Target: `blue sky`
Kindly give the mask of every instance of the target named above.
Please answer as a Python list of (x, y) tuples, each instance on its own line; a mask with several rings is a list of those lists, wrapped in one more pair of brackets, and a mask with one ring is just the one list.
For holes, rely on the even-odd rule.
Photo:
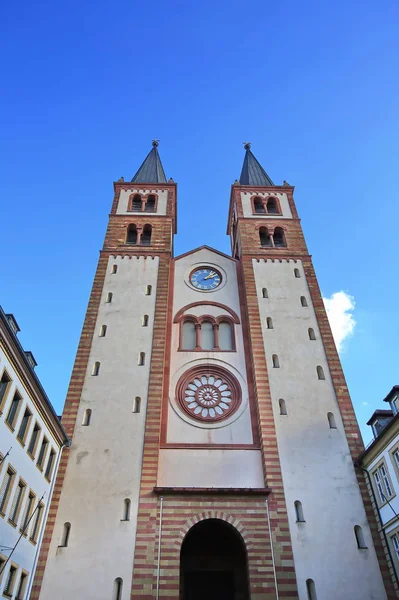
[(179, 214), (176, 254), (205, 243), (229, 253), (229, 243), (225, 231), (230, 184), (239, 176), (243, 157), (242, 141), (251, 141), (253, 151), (276, 184), (286, 180), (296, 187), (295, 198), (323, 294), (328, 297), (342, 290), (354, 298), (354, 333), (344, 341), (341, 356), (359, 421), (362, 426), (392, 386), (397, 383), (398, 296), (399, 292), (396, 225), (399, 215), (396, 184), (399, 131), (398, 34), (399, 5), (395, 2), (267, 2), (258, 0), (187, 3), (182, 1), (117, 2), (21, 2), (7, 5), (1, 19), (2, 93), (0, 97), (2, 231), (0, 239), (2, 270), (0, 302), (6, 312), (14, 312), (22, 330), (19, 336), (26, 349), (31, 349), (39, 362), (38, 373), (58, 412), (62, 408), (112, 199), (112, 181), (122, 176), (130, 179), (149, 150), (152, 138), (160, 138), (160, 152), (166, 173), (178, 182)]

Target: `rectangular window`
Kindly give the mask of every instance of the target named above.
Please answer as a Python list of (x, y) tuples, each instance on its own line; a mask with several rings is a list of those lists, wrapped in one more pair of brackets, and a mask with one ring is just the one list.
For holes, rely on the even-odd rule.
[(53, 467), (55, 457), (55, 453), (53, 449), (51, 449), (48, 460), (45, 473), (45, 477), (49, 480), (51, 478)]
[(44, 508), (44, 506), (41, 502), (37, 507), (36, 511), (33, 518), (33, 524), (31, 533), (30, 538), (31, 541), (35, 543), (37, 542), (39, 532)]
[(18, 519), (23, 499), (26, 487), (25, 483), (20, 479), (16, 491), (15, 490), (13, 501), (11, 507), (9, 519), (12, 523), (17, 524)]
[(397, 559), (399, 562), (399, 542), (398, 535), (396, 534), (391, 537), (392, 544), (395, 552), (395, 554)]
[(0, 380), (0, 414), (3, 412), (4, 406), (10, 386), (11, 382), (11, 380), (7, 373), (4, 371)]
[(383, 504), (386, 500), (386, 498), (381, 480), (378, 469), (373, 474), (375, 481), (378, 493), (380, 500)]
[(387, 470), (386, 465), (382, 462), (372, 473), (374, 479), (380, 502), (380, 503), (384, 503), (388, 500), (394, 495), (391, 482)]
[(0, 490), (0, 512), (4, 515), (6, 510), (14, 479), (15, 475), (15, 471), (9, 466), (4, 476), (2, 484)]
[(22, 571), (18, 585), (17, 591), (16, 595), (15, 600), (24, 600), (24, 595), (25, 595), (28, 578), (28, 573)]
[(7, 415), (6, 422), (13, 430), (22, 400), (21, 396), (18, 391), (15, 391), (14, 396), (12, 400), (10, 408)]
[(381, 475), (382, 479), (383, 479), (386, 491), (387, 491), (388, 497), (390, 497), (393, 495), (388, 475), (386, 469), (384, 465), (381, 465), (379, 468)]
[(31, 436), (28, 448), (28, 453), (34, 458), (35, 453), (38, 439), (39, 438), (40, 430), (40, 426), (36, 423)]
[(17, 567), (13, 565), (11, 565), (7, 576), (5, 582), (3, 593), (3, 595), (10, 597), (12, 597), (16, 576), (17, 571)]
[(32, 414), (28, 408), (26, 408), (22, 419), (17, 437), (24, 445), (26, 437), (28, 428), (32, 415)]
[(7, 559), (6, 558), (4, 555), (0, 555), (0, 585), (2, 580), (4, 569), (4, 567)]
[(27, 528), (33, 511), (35, 497), (35, 495), (32, 491), (30, 491), (26, 504), (25, 510), (24, 514), (20, 531), (24, 534), (28, 533), (27, 532)]
[(43, 465), (47, 449), (48, 444), (48, 440), (44, 437), (42, 441), (41, 445), (37, 462), (37, 466), (41, 469), (43, 468)]

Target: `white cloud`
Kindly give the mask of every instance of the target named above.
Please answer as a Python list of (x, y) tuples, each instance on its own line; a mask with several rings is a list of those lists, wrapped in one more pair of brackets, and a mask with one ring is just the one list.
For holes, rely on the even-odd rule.
[(333, 293), (330, 298), (323, 298), (333, 335), (338, 351), (342, 351), (344, 342), (349, 336), (353, 334), (356, 322), (352, 314), (355, 308), (355, 302), (354, 297), (341, 290), (341, 291)]
[(363, 404), (361, 405), (365, 406), (369, 406), (369, 403), (365, 401), (361, 403)]

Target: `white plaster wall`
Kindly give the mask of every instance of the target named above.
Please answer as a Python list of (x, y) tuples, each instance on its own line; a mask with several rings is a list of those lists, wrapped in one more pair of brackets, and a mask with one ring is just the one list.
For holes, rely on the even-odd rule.
[(271, 196), (275, 197), (279, 200), (282, 214), (281, 215), (253, 214), (252, 208), (251, 197), (256, 195), (252, 192), (241, 192), (241, 200), (243, 212), (243, 216), (247, 218), (263, 218), (267, 219), (292, 218), (292, 215), (288, 200), (287, 194), (285, 193), (279, 192), (271, 194), (270, 193), (262, 192), (256, 194), (257, 197), (267, 197)]
[[(22, 568), (28, 572), (31, 578), (36, 553), (38, 549), (43, 530), (47, 508), (50, 497), (50, 489), (51, 485), (44, 476), (51, 446), (56, 453), (51, 480), (55, 477), (60, 448), (35, 404), (28, 394), (23, 383), (4, 352), (0, 348), (0, 375), (5, 367), (12, 381), (7, 397), (3, 413), (0, 417), (0, 451), (4, 457), (9, 450), (9, 454), (0, 465), (0, 486), (9, 465), (13, 467), (16, 472), (6, 511), (5, 517), (0, 515), (0, 544), (13, 549), (20, 535), (20, 528), (30, 489), (36, 494), (35, 508), (44, 493), (42, 501), (44, 508), (41, 527), (38, 537), (38, 544), (34, 545), (29, 540), (33, 524), (32, 520), (28, 529), (28, 536), (21, 538), (12, 556), (12, 560), (20, 567), (18, 571), (16, 580), (18, 583)], [(26, 489), (16, 529), (8, 522), (12, 502), (20, 477), (26, 482)], [(9, 409), (16, 388), (23, 397), (14, 432), (4, 423)], [(33, 415), (27, 431), (25, 447), (16, 439), (24, 412), (27, 405)], [(40, 425), (41, 430), (34, 461), (27, 452), (27, 447), (36, 421)], [(41, 444), (44, 434), (49, 442), (43, 470), (40, 471), (36, 464)], [(0, 595), (3, 589), (6, 579), (6, 574), (0, 581)], [(10, 552), (0, 548), (0, 552), (5, 556), (9, 556)], [(8, 573), (8, 565), (4, 573)]]
[[(254, 261), (253, 265), (258, 292), (259, 304), (278, 443), (300, 598), (306, 600), (306, 578), (314, 579), (319, 600), (351, 599), (356, 600), (376, 599), (381, 600), (386, 597), (365, 513), (326, 360), (302, 264), (291, 261)], [(354, 525), (362, 526), (368, 549), (358, 550), (354, 532)], [(296, 523), (294, 503), (297, 499), (302, 502), (306, 523)], [(279, 398), (285, 398), (288, 416), (279, 415)], [(338, 429), (329, 429), (327, 412), (334, 413)], [(319, 381), (316, 372), (316, 365), (323, 366), (326, 381)], [(280, 369), (272, 368), (271, 354), (279, 355)], [(308, 335), (308, 327), (314, 328), (317, 339), (310, 342)], [(267, 330), (266, 317), (272, 317), (274, 329)], [(301, 307), (300, 296), (306, 296), (308, 308)], [(262, 287), (267, 287), (269, 299), (262, 298)], [(301, 278), (294, 278), (294, 268), (300, 268)]]
[[(41, 594), (41, 600), (79, 598), (105, 600), (112, 598), (114, 579), (120, 576), (123, 580), (122, 600), (127, 600), (130, 596), (144, 433), (158, 270), (159, 258), (110, 257), (85, 381), (66, 474)], [(68, 548), (58, 548), (64, 522), (72, 523)], [(131, 498), (131, 517), (129, 522), (121, 522), (124, 498)], [(91, 425), (87, 427), (81, 425), (86, 407), (92, 409)], [(136, 396), (141, 396), (141, 413), (132, 413), (133, 401)], [(92, 363), (101, 361), (100, 376), (91, 376)], [(146, 366), (137, 366), (138, 352), (146, 352)], [(97, 337), (102, 323), (107, 325), (107, 337)], [(149, 314), (149, 327), (141, 327), (142, 314)], [(112, 304), (105, 304), (107, 292), (113, 292)], [(145, 287), (152, 284), (152, 296), (145, 296)], [(110, 274), (113, 264), (119, 265), (117, 274)]]
[(380, 514), (383, 525), (385, 525), (394, 519), (393, 523), (389, 525), (388, 530), (394, 529), (398, 524), (398, 518), (395, 516), (399, 514), (399, 487), (398, 476), (396, 472), (392, 461), (391, 454), (392, 450), (398, 445), (399, 441), (399, 435), (392, 439), (370, 464), (367, 469), (370, 474), (370, 478), (374, 485), (374, 480), (372, 473), (377, 464), (384, 458), (392, 485), (394, 496), (388, 500), (390, 504), (386, 503), (380, 507)]
[[(231, 308), (240, 318), (240, 325), (235, 325), (236, 343), (236, 352), (178, 352), (179, 340), (179, 324), (173, 324), (171, 350), (171, 373), (169, 393), (167, 443), (175, 444), (253, 444), (253, 439), (250, 415), (246, 371), (236, 267), (235, 261), (208, 248), (204, 248), (175, 260), (175, 268), (173, 310), (173, 317), (182, 308), (194, 302), (218, 302)], [(242, 404), (238, 411), (230, 418), (218, 423), (205, 425), (184, 415), (175, 400), (175, 388), (180, 377), (187, 369), (202, 364), (217, 364), (232, 372), (239, 382), (242, 390)], [(229, 474), (234, 457), (252, 456), (253, 463), (249, 462), (246, 476), (247, 487), (263, 487), (264, 483), (263, 475), (258, 467), (260, 463), (260, 453), (255, 451), (238, 455), (236, 451), (223, 452), (211, 450), (199, 455), (197, 450), (187, 449), (183, 452), (173, 449), (162, 454), (162, 461), (160, 465), (159, 478), (163, 485), (176, 485), (174, 481), (195, 481), (196, 487), (206, 487), (210, 482), (226, 482), (227, 487), (237, 486)], [(220, 287), (211, 292), (204, 292), (194, 289), (187, 283), (189, 274), (194, 266), (209, 265), (218, 269), (222, 272), (223, 281)], [(209, 314), (216, 316), (229, 313), (220, 308), (207, 305), (187, 309), (188, 313), (198, 315)], [(212, 471), (208, 467), (213, 460)], [(177, 463), (179, 473), (175, 472)]]
[(261, 453), (256, 450), (195, 449), (188, 451), (184, 449), (163, 449), (160, 453), (160, 476), (158, 486), (195, 487), (242, 487), (246, 488), (255, 487), (264, 487)]
[(129, 197), (133, 194), (137, 193), (145, 196), (152, 193), (158, 196), (157, 210), (156, 213), (146, 213), (150, 216), (155, 215), (166, 215), (167, 209), (167, 202), (168, 190), (162, 190), (158, 188), (154, 189), (144, 188), (133, 188), (121, 191), (116, 213), (119, 214), (127, 214), (131, 215), (136, 214), (146, 214), (144, 213), (133, 213), (132, 211), (128, 211), (128, 205)]

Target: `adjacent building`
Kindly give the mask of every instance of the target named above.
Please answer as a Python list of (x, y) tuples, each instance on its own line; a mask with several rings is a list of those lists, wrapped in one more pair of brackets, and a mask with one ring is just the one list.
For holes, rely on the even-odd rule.
[(367, 424), (372, 428), (374, 438), (363, 453), (359, 456), (358, 464), (364, 470), (369, 491), (376, 517), (378, 521), (383, 545), (396, 591), (399, 598), (399, 385), (395, 385), (384, 399), (389, 408), (376, 410)]
[(17, 337), (19, 327), (13, 315), (4, 313), (0, 307), (0, 596), (17, 600), (24, 600), (28, 598), (53, 489), (56, 474), (62, 449), (68, 442), (68, 438), (34, 370), (36, 363), (32, 353), (23, 349)]

